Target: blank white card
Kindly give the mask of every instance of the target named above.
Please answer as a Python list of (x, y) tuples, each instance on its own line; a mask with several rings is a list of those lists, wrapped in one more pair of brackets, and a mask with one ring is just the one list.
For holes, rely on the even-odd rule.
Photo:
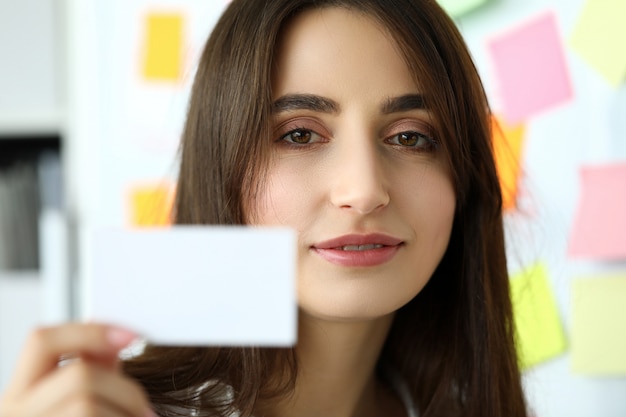
[(297, 312), (295, 288), (296, 237), (294, 232), (287, 229), (257, 228), (238, 226), (178, 226), (172, 228), (124, 230), (100, 230), (93, 233), (88, 271), (89, 278), (86, 290), (86, 311), (88, 320), (121, 325), (137, 332), (151, 343), (167, 345), (233, 345), (290, 346), (296, 342)]

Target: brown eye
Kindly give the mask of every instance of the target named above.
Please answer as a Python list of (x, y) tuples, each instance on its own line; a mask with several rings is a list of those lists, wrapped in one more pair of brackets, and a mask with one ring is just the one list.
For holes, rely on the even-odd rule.
[(407, 133), (403, 133), (399, 135), (398, 136), (398, 143), (404, 146), (411, 146), (411, 147), (416, 145), (420, 139), (420, 138), (417, 133), (413, 132), (409, 132)]
[(420, 152), (436, 150), (438, 144), (436, 140), (422, 133), (414, 131), (406, 131), (386, 139), (386, 142), (391, 144), (396, 145)]
[(310, 142), (312, 135), (311, 131), (302, 129), (298, 129), (293, 131), (288, 134), (289, 138), (293, 143), (304, 144)]
[(290, 131), (282, 136), (281, 136), (279, 140), (287, 143), (293, 145), (305, 145), (315, 143), (321, 141), (322, 139), (319, 135), (310, 129), (299, 128)]

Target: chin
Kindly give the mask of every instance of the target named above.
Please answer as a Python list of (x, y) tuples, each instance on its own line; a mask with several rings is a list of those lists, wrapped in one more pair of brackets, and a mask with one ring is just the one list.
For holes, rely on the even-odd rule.
[(382, 300), (380, 296), (373, 303), (371, 298), (366, 298), (358, 297), (351, 299), (344, 297), (327, 297), (322, 300), (314, 300), (300, 299), (299, 304), (300, 314), (310, 319), (332, 322), (350, 322), (369, 321), (390, 316), (412, 299), (404, 297), (396, 300)]
[(332, 321), (356, 321), (371, 320), (388, 316), (394, 313), (413, 299), (423, 288), (429, 280), (429, 274), (419, 276), (414, 273), (408, 274), (371, 271), (367, 273), (339, 274), (333, 273), (309, 275), (302, 273), (298, 280), (298, 302), (301, 312), (309, 317)]

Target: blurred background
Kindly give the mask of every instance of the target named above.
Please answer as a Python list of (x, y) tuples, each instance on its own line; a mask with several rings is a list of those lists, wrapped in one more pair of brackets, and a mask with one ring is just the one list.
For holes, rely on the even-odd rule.
[[(456, 21), (472, 52), (494, 112), (494, 147), (504, 194), (507, 244), (520, 357), (528, 399), (536, 417), (626, 417), (626, 47), (626, 0), (439, 0)], [(177, 169), (177, 147), (195, 67), (206, 37), (228, 2), (224, 0), (151, 1), (147, 0), (0, 0), (0, 392), (6, 387), (24, 338), (33, 326), (82, 318), (84, 284), (88, 281), (89, 231), (104, 226), (142, 227), (167, 224)]]

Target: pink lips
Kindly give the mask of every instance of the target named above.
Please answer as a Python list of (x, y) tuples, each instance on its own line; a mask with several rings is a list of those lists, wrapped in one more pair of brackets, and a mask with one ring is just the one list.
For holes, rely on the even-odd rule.
[(403, 241), (396, 238), (381, 234), (356, 235), (352, 234), (343, 236), (316, 244), (312, 246), (312, 250), (329, 262), (342, 266), (355, 267), (364, 267), (380, 265), (392, 259), (402, 245)]

